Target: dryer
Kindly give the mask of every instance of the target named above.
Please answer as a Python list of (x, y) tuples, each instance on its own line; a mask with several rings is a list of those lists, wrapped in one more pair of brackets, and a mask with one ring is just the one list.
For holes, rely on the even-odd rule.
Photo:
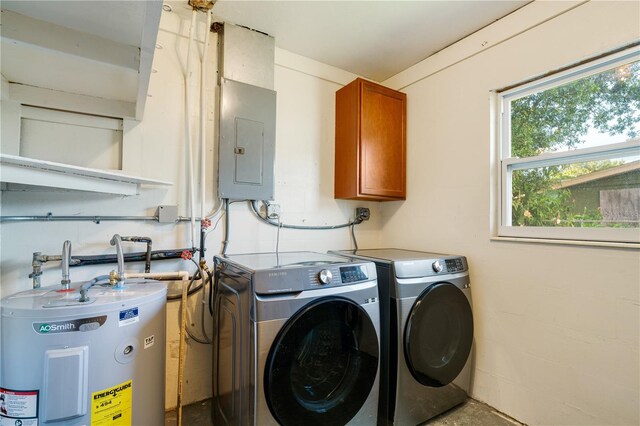
[(213, 424), (249, 425), (375, 425), (377, 412), (380, 333), (376, 266), (371, 262), (312, 252), (289, 252), (227, 255), (215, 257), (216, 276), (213, 363)]
[(450, 409), (466, 400), (470, 383), (473, 322), (468, 267), (466, 257), (396, 249), (365, 249), (353, 251), (336, 251), (332, 253), (351, 256), (353, 260), (370, 260), (376, 263), (381, 304), (382, 345), (381, 356), (381, 380), (378, 425), (416, 425)]

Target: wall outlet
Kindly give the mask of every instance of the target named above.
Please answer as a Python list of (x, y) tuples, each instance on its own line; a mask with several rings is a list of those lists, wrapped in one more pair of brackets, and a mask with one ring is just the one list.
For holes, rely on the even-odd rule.
[(270, 219), (278, 219), (280, 216), (281, 212), (281, 208), (279, 204), (268, 204), (266, 210), (267, 217)]
[(355, 213), (355, 219), (358, 221), (364, 221), (369, 220), (370, 216), (370, 212), (369, 208), (359, 207), (357, 207)]

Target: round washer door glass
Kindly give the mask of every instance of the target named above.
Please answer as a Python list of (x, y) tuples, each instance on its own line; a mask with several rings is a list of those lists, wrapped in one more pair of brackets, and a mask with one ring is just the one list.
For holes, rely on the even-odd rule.
[(473, 337), (473, 320), (471, 308), (467, 299), (462, 291), (453, 284), (444, 282), (431, 285), (418, 297), (412, 308), (405, 327), (404, 344), (405, 359), (414, 378), (425, 386), (438, 387), (444, 386), (453, 381), (463, 369), (470, 354)]
[(350, 421), (359, 411), (369, 395), (376, 377), (378, 365), (378, 339), (374, 325), (364, 309), (352, 301), (341, 298), (321, 299), (306, 306), (287, 321), (273, 343), (267, 359), (264, 376), (265, 396), (272, 415), (282, 425), (343, 425)]

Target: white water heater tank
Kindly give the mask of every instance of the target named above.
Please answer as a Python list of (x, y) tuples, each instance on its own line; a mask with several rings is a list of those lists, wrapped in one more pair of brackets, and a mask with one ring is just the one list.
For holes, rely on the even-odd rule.
[(88, 301), (79, 302), (79, 285), (73, 285), (71, 290), (63, 291), (60, 286), (29, 290), (6, 297), (0, 301), (1, 316), (0, 375), (0, 426), (13, 425), (31, 426), (52, 424), (77, 425), (164, 425), (165, 367), (165, 322), (166, 286), (160, 282), (148, 280), (130, 280), (122, 289), (97, 285), (88, 290)]

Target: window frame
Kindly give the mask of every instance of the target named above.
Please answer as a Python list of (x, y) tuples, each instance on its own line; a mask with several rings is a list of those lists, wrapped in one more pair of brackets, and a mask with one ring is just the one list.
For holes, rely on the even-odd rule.
[(497, 237), (582, 241), (590, 243), (625, 243), (640, 244), (640, 228), (605, 228), (518, 226), (511, 225), (512, 201), (511, 177), (514, 170), (519, 170), (616, 158), (629, 155), (640, 155), (640, 139), (587, 148), (581, 148), (558, 152), (545, 153), (535, 156), (520, 158), (511, 156), (511, 102), (520, 98), (569, 83), (604, 71), (620, 65), (640, 60), (640, 46), (637, 45), (549, 76), (533, 80), (504, 91), (497, 91), (496, 97), (498, 116), (498, 158), (499, 191), (497, 212), (498, 216)]

